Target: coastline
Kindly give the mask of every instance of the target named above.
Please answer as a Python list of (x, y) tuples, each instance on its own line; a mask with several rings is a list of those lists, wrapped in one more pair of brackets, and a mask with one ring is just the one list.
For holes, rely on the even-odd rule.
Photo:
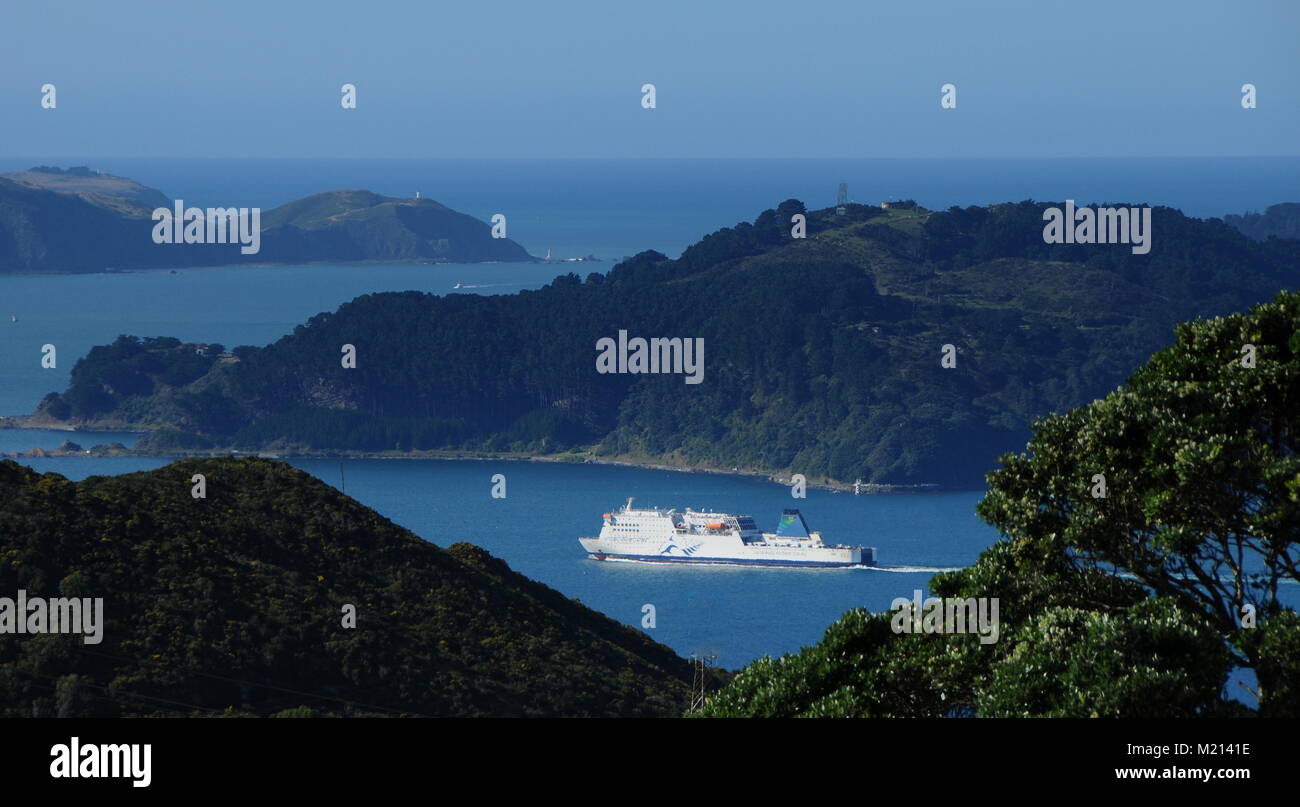
[[(125, 457), (172, 459), (243, 456), (282, 460), (297, 459), (334, 459), (443, 460), (541, 462), (604, 465), (692, 473), (702, 473), (759, 478), (788, 488), (791, 479), (774, 470), (732, 467), (724, 468), (668, 462), (658, 459), (627, 456), (596, 456), (589, 449), (552, 454), (458, 450), (392, 451), (312, 450), (255, 450), (215, 449), (166, 452), (143, 452), (113, 444), (101, 445), (75, 450), (33, 448), (27, 451), (0, 452), (0, 458)], [(58, 423), (32, 423), (25, 416), (0, 416), (0, 429), (30, 431), (59, 431), (74, 435), (80, 432), (142, 434), (142, 429), (103, 424), (87, 428)], [(938, 492), (953, 490), (933, 483), (905, 485), (861, 483), (859, 489), (862, 494)], [(853, 493), (855, 483), (823, 478), (809, 478), (805, 488)]]
[(253, 261), (219, 264), (195, 264), (160, 267), (143, 267), (79, 270), (56, 269), (11, 271), (0, 270), (0, 277), (38, 276), (52, 276), (114, 275), (156, 273), (163, 274), (183, 271), (252, 268), (279, 268), (333, 266), (411, 265), (446, 266), (466, 265), (523, 264), (541, 264), (563, 266), (575, 263), (618, 263), (608, 259), (585, 260), (547, 260), (542, 256), (530, 255), (527, 259), (513, 260), (435, 260), (423, 258), (369, 258), (357, 260), (322, 260), (283, 262), (277, 261)]

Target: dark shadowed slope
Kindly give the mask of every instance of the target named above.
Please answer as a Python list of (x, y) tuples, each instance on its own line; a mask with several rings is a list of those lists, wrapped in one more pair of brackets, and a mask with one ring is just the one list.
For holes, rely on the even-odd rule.
[[(88, 646), (79, 635), (0, 635), (0, 715), (126, 715), (234, 713), (265, 715), (300, 706), (334, 714), (509, 715), (673, 715), (681, 713), (690, 681), (689, 664), (649, 638), (510, 570), (505, 563), (466, 543), (441, 550), (305, 473), (268, 460), (222, 458), (179, 462), (154, 471), (71, 482), (56, 474), (41, 475), (10, 461), (0, 461), (0, 597), (103, 597), (106, 624), (102, 644)], [(206, 499), (191, 497), (194, 474), (206, 476)], [(356, 606), (356, 628), (343, 627), (344, 605)]]

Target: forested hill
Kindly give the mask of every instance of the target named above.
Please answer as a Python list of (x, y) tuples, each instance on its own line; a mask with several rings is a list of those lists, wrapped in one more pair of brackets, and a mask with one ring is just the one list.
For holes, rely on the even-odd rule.
[[(1129, 245), (1046, 244), (1042, 203), (1025, 202), (931, 213), (909, 204), (808, 212), (808, 238), (792, 239), (790, 218), (804, 207), (792, 199), (748, 222), (708, 235), (675, 260), (645, 252), (601, 275), (559, 277), (544, 289), (494, 297), (407, 292), (366, 295), (314, 318), (271, 346), (202, 355), (175, 340), (126, 338), (94, 350), (75, 367), (68, 391), (48, 397), (31, 422), (163, 429), (142, 445), (155, 449), (219, 447), (378, 451), (459, 448), (545, 452), (590, 449), (595, 455), (703, 467), (801, 473), (812, 479), (978, 486), (999, 453), (1023, 447), (1032, 418), (1090, 401), (1115, 387), (1154, 350), (1169, 343), (1174, 322), (1239, 310), (1300, 284), (1300, 242), (1255, 242), (1220, 221), (1191, 219), (1167, 207), (1153, 210), (1151, 251), (1137, 256)], [(702, 383), (688, 385), (681, 374), (598, 374), (596, 341), (622, 331), (630, 337), (702, 337), (705, 347)], [(956, 347), (956, 367), (941, 367), (944, 344)], [(356, 347), (356, 369), (341, 366), (345, 344)]]
[(258, 260), (283, 263), (303, 263), (315, 261), (408, 260), (420, 259), (469, 262), (532, 260), (523, 247), (509, 239), (491, 237), (491, 225), (429, 199), (397, 199), (362, 190), (341, 190), (312, 195), (266, 212), (263, 218), (264, 237)]
[[(662, 644), (515, 572), (480, 548), (462, 542), (441, 550), (300, 470), (269, 460), (223, 458), (177, 462), (154, 471), (73, 482), (55, 473), (41, 474), (8, 460), (0, 461), (0, 596), (35, 598), (103, 598), (101, 642), (87, 644), (82, 634), (12, 635), (12, 623), (0, 643), (0, 717), (173, 715), (396, 714), (444, 716), (676, 716), (689, 699), (690, 665)], [(195, 473), (205, 475), (205, 498), (193, 497)], [(354, 626), (346, 625), (346, 604), (355, 606)]]
[(1269, 206), (1264, 214), (1248, 213), (1241, 215), (1226, 215), (1223, 220), (1255, 240), (1264, 240), (1270, 237), (1293, 239), (1300, 239), (1300, 203), (1282, 203)]

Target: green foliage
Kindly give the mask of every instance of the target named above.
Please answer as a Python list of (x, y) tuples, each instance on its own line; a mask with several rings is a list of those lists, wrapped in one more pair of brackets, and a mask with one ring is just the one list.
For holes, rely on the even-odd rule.
[[(1277, 590), (1282, 581), (1300, 582), (1300, 438), (1300, 352), (1293, 336), (1300, 331), (1300, 295), (1286, 293), (1248, 313), (1179, 325), (1176, 344), (1155, 354), (1121, 389), (1083, 408), (1039, 420), (1026, 454), (1005, 457), (1001, 468), (989, 475), (990, 491), (979, 507), (980, 515), (1005, 533), (1071, 552), (1074, 564), (1131, 574), (1157, 594), (1175, 597), (1209, 621), (1226, 640), (1238, 634), (1245, 605), (1254, 605), (1262, 618), (1278, 613)], [(1104, 474), (1108, 496), (1096, 499), (1091, 493), (1095, 473)], [(1243, 367), (1243, 345), (1255, 346), (1255, 367)]]
[(268, 715), (272, 718), (313, 718), (323, 716), (318, 710), (305, 706), (299, 706), (287, 709)]
[(1262, 696), (1260, 715), (1268, 717), (1300, 717), (1300, 615), (1287, 608), (1264, 620), (1252, 631), (1242, 631), (1237, 638), (1248, 656), (1256, 660), (1256, 672)]
[(172, 451), (199, 451), (213, 448), (213, 443), (201, 436), (193, 433), (180, 431), (175, 429), (161, 429), (146, 434), (137, 441), (134, 449), (144, 452), (166, 453)]
[[(8, 636), (0, 644), (0, 715), (122, 716), (223, 713), (257, 715), (316, 713), (529, 716), (662, 716), (680, 714), (689, 694), (690, 666), (665, 646), (517, 573), (479, 548), (460, 543), (443, 551), (300, 471), (268, 460), (222, 458), (178, 462), (154, 471), (71, 482), (56, 474), (41, 475), (11, 461), (0, 462), (0, 592), (27, 591), (29, 596), (103, 597), (105, 622), (102, 645), (85, 645), (80, 634)], [(190, 496), (191, 475), (207, 477), (207, 499)], [(344, 604), (356, 606), (356, 628), (342, 626)]]
[(1074, 608), (1052, 608), (1038, 615), (1016, 633), (1008, 653), (990, 666), (976, 696), (975, 711), (985, 717), (1190, 717), (1215, 706), (1230, 668), (1229, 654), (1219, 636), (1195, 615), (1165, 598), (1147, 599), (1118, 614), (1101, 613)]
[[(917, 634), (893, 634), (888, 616), (855, 609), (828, 628), (822, 642), (798, 653), (775, 659), (766, 656), (738, 672), (724, 688), (710, 696), (701, 717), (937, 717), (966, 714), (962, 701), (969, 700), (966, 678), (971, 665), (969, 644), (977, 642), (975, 636), (947, 637)], [(962, 698), (950, 698), (955, 693), (966, 693)]]
[[(1244, 314), (1181, 324), (1175, 344), (1153, 355), (1121, 389), (1082, 408), (1040, 419), (1025, 453), (1003, 457), (977, 512), (1006, 535), (967, 570), (935, 576), (930, 584), (936, 596), (999, 598), (1001, 630), (998, 642), (982, 646), (973, 635), (892, 634), (887, 615), (852, 611), (829, 629), (821, 643), (780, 660), (764, 659), (743, 670), (708, 702), (707, 715), (895, 716), (916, 715), (1173, 717), (1240, 714), (1248, 710), (1225, 699), (1223, 688), (1235, 664), (1256, 671), (1260, 716), (1297, 716), (1300, 711), (1300, 618), (1277, 600), (1279, 585), (1300, 583), (1297, 562), (1300, 551), (1300, 294), (1284, 293)], [(1256, 608), (1258, 625), (1242, 627), (1244, 604)], [(1255, 367), (1242, 366), (1245, 343), (1256, 347)], [(1096, 473), (1105, 474), (1106, 497), (1093, 497)]]
[(1300, 239), (1300, 203), (1291, 202), (1272, 205), (1267, 208), (1264, 214), (1252, 213), (1241, 215), (1224, 215), (1224, 222), (1238, 229), (1251, 238), (1258, 240), (1264, 240), (1270, 237), (1293, 239)]
[[(1156, 210), (1157, 239), (1149, 256), (1132, 256), (1127, 246), (1046, 245), (1042, 240), (1042, 205), (1029, 202), (935, 213), (849, 205), (844, 216), (789, 200), (748, 222), (710, 234), (674, 260), (648, 251), (617, 265), (600, 283), (567, 274), (544, 288), (511, 296), (433, 295), (411, 292), (366, 295), (313, 318), (270, 347), (238, 349), (239, 362), (218, 361), (200, 378), (177, 391), (157, 372), (138, 380), (160, 387), (151, 394), (125, 394), (103, 380), (124, 372), (107, 353), (88, 355), (64, 398), (78, 423), (108, 422), (183, 428), (223, 446), (371, 450), (403, 447), (554, 451), (582, 442), (599, 454), (671, 461), (682, 465), (801, 473), (811, 479), (976, 486), (992, 457), (1025, 443), (1034, 417), (1085, 403), (1110, 391), (1145, 357), (1168, 342), (1169, 329), (1180, 319), (1232, 310), (1266, 298), (1298, 274), (1300, 244), (1278, 240), (1258, 245), (1218, 221), (1200, 222), (1166, 209)], [(633, 336), (700, 337), (706, 342), (704, 383), (687, 386), (680, 375), (600, 375), (595, 370), (596, 342), (621, 330)], [(340, 367), (339, 345), (360, 341), (357, 369)], [(790, 239), (790, 215), (807, 214), (809, 238)], [(958, 368), (940, 369), (940, 346), (957, 346)]]
[(68, 420), (74, 417), (73, 407), (61, 396), (57, 393), (49, 393), (42, 400), (38, 406), (38, 410), (57, 420)]
[(187, 385), (205, 375), (215, 364), (223, 346), (194, 343), (183, 344), (177, 339), (168, 337), (144, 338), (122, 335), (109, 345), (95, 347), (73, 367), (69, 390), (62, 395), (46, 396), (41, 405), (41, 412), (57, 419), (90, 419), (116, 410), (131, 400), (147, 397), (157, 392)]
[(377, 452), (391, 450), (399, 444), (409, 450), (428, 450), (471, 443), (473, 432), (464, 421), (435, 418), (403, 417), (369, 417), (359, 412), (303, 407), (274, 415), (241, 428), (229, 441), (237, 448), (251, 450), (262, 448), (298, 448), (324, 450), (345, 446), (352, 449)]
[(326, 260), (335, 261), (432, 259), (463, 262), (490, 261), (528, 261), (530, 257), (522, 246), (509, 239), (494, 239), (489, 224), (427, 199), (399, 199), (361, 190), (339, 190), (313, 195), (268, 211), (263, 218), (264, 233), (258, 261), (294, 263)]

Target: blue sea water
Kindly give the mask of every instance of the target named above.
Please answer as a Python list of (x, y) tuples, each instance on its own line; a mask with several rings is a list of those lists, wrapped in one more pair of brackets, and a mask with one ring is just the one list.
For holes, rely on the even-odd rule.
[[(734, 670), (763, 655), (777, 656), (817, 642), (828, 626), (851, 608), (886, 611), (895, 598), (927, 597), (932, 574), (968, 566), (1000, 536), (975, 516), (974, 507), (983, 494), (975, 491), (863, 495), (809, 489), (806, 499), (793, 501), (787, 487), (751, 477), (587, 464), (491, 460), (305, 459), (290, 462), (441, 547), (465, 540), (483, 547), (522, 573), (653, 637), (681, 654), (715, 654), (719, 665)], [(640, 504), (751, 513), (762, 528), (772, 530), (782, 509), (797, 506), (828, 541), (872, 545), (878, 549), (878, 569), (784, 569), (601, 562), (587, 558), (576, 539), (599, 531), (601, 515), (631, 496)], [(163, 458), (28, 458), (20, 461), (41, 472), (57, 472), (73, 480), (156, 469), (168, 463)], [(1252, 706), (1254, 701), (1236, 682), (1255, 687), (1254, 674), (1240, 669), (1229, 682), (1227, 694)], [(1300, 606), (1300, 586), (1288, 585), (1279, 594), (1290, 607)], [(506, 499), (491, 498), (493, 474), (506, 476)], [(646, 604), (655, 606), (655, 627), (642, 627)]]
[(67, 441), (78, 445), (87, 450), (97, 445), (107, 445), (118, 442), (129, 448), (135, 445), (140, 435), (132, 433), (89, 431), (75, 431), (40, 429), (0, 429), (0, 455), (27, 452), (35, 448), (46, 450), (57, 448)]
[[(497, 211), (508, 214), (508, 234), (535, 254), (566, 258), (596, 255), (601, 263), (240, 267), (68, 276), (0, 276), (0, 415), (28, 414), (45, 394), (66, 388), (70, 367), (91, 347), (124, 333), (224, 343), (227, 347), (268, 344), (311, 316), (365, 293), (409, 289), (450, 293), (507, 294), (542, 286), (560, 273), (607, 271), (619, 258), (652, 248), (673, 256), (704, 235), (754, 216), (792, 196), (814, 207), (833, 205), (838, 182), (848, 182), (850, 199), (874, 204), (883, 199), (912, 198), (931, 208), (1037, 199), (1165, 204), (1201, 218), (1257, 210), (1300, 195), (1300, 158), (858, 159), (717, 160), (195, 160), (0, 157), (0, 173), (40, 164), (85, 165), (130, 178), (196, 205), (274, 206), (333, 188), (364, 188), (395, 196), (423, 195), (486, 220)], [(59, 349), (56, 369), (42, 369), (40, 349), (47, 343)]]
[[(878, 610), (926, 585), (935, 570), (965, 566), (998, 537), (972, 513), (979, 492), (860, 496), (813, 491), (798, 505), (829, 540), (877, 545), (883, 570), (798, 570), (668, 567), (594, 562), (585, 558), (575, 539), (598, 529), (601, 514), (633, 495), (644, 504), (751, 512), (767, 530), (791, 500), (787, 489), (758, 479), (591, 465), (419, 460), (304, 460), (293, 463), (338, 487), (395, 521), (441, 546), (463, 539), (482, 545), (518, 570), (637, 628), (645, 603), (656, 606), (657, 625), (649, 633), (682, 653), (713, 652), (727, 668), (810, 644), (843, 612), (858, 605)], [(931, 208), (1031, 199), (1164, 203), (1204, 218), (1295, 200), (1300, 184), (1300, 159), (1112, 160), (451, 161), (193, 161), (0, 158), (0, 172), (43, 163), (83, 164), (133, 178), (197, 205), (275, 205), (329, 188), (362, 187), (392, 195), (424, 195), (484, 219), (506, 211), (512, 236), (535, 254), (615, 258), (652, 248), (674, 255), (701, 236), (795, 196), (814, 207), (832, 204), (837, 181), (848, 181), (855, 201), (912, 198)], [(563, 271), (608, 271), (610, 261), (598, 264), (361, 265), (217, 268), (67, 276), (0, 275), (0, 414), (28, 414), (46, 393), (64, 390), (73, 364), (91, 348), (124, 333), (239, 345), (266, 345), (314, 314), (366, 293), (415, 289), (439, 293), (507, 294), (541, 286)], [(75, 479), (160, 467), (166, 460), (82, 457), (20, 460)], [(0, 453), (55, 447), (68, 438), (82, 445), (134, 441), (134, 435), (0, 430)], [(509, 495), (503, 501), (489, 497), (491, 475), (506, 473)], [(41, 368), (41, 346), (57, 346), (57, 368)]]
[[(938, 570), (968, 566), (997, 535), (972, 513), (979, 492), (856, 496), (811, 489), (806, 500), (793, 501), (788, 488), (755, 478), (600, 465), (513, 461), (409, 460), (305, 460), (291, 462), (443, 548), (461, 540), (473, 543), (506, 560), (512, 568), (629, 625), (640, 628), (645, 604), (656, 607), (656, 627), (646, 632), (682, 653), (713, 652), (725, 666), (737, 667), (762, 655), (792, 651), (818, 640), (825, 628), (853, 606), (884, 611), (895, 597), (911, 597)], [(881, 570), (827, 570), (676, 566), (593, 561), (587, 558), (576, 539), (599, 531), (602, 513), (621, 505), (631, 495), (638, 504), (716, 509), (754, 514), (763, 529), (774, 530), (782, 509), (796, 505), (828, 540), (878, 546)], [(53, 458), (21, 460), (37, 470), (57, 472), (73, 479), (160, 468), (167, 460), (134, 458)], [(507, 497), (491, 498), (492, 475), (506, 476)]]
[[(75, 363), (94, 346), (110, 343), (119, 335), (178, 337), (185, 341), (217, 342), (227, 347), (270, 344), (318, 312), (332, 310), (357, 296), (378, 291), (420, 290), (439, 294), (507, 294), (544, 285), (564, 270), (548, 264), (498, 263), (466, 265), (446, 264), (247, 266), (75, 275), (0, 275), (0, 415), (29, 414), (47, 393), (65, 390)], [(42, 366), (42, 347), (48, 344), (56, 346), (56, 367)], [(575, 264), (607, 271), (611, 264)]]

